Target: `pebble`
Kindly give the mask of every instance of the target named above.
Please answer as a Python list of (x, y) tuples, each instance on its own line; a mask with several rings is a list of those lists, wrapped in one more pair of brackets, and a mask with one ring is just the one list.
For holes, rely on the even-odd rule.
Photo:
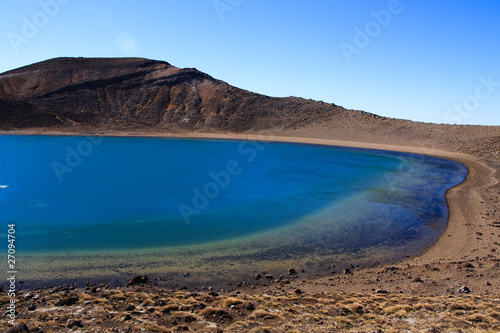
[(83, 327), (83, 324), (78, 320), (72, 319), (68, 319), (66, 326), (66, 327), (71, 329), (72, 328), (78, 327), (81, 328)]
[(469, 288), (467, 286), (463, 286), (457, 291), (460, 293), (464, 293), (466, 294), (471, 292)]
[(132, 316), (130, 314), (126, 314), (122, 319), (122, 321), (127, 321), (132, 319)]
[(388, 294), (388, 291), (386, 290), (381, 289), (378, 289), (374, 292), (377, 294)]
[(77, 303), (79, 299), (78, 297), (69, 297), (69, 298), (57, 300), (54, 304), (54, 306), (69, 306), (73, 305)]

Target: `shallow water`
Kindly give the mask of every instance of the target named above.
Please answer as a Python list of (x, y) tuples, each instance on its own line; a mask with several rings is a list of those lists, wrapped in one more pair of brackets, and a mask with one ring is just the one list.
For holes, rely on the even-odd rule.
[(467, 171), (462, 164), (430, 156), (361, 149), (292, 144), (239, 141), (138, 138), (39, 136), (0, 136), (0, 219), (6, 223), (16, 223), (17, 253), (25, 259), (24, 280), (77, 279), (110, 275), (152, 272), (160, 276), (188, 269), (231, 278), (245, 270), (245, 264), (270, 269), (290, 264), (307, 266), (312, 262), (332, 261), (367, 262), (397, 255), (414, 255), (426, 248), (445, 230), (447, 218), (447, 207), (444, 198), (445, 191), (463, 180)]

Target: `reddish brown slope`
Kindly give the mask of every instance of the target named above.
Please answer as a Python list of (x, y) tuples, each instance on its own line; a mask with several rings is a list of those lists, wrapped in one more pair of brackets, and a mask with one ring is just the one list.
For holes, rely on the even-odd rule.
[(0, 74), (0, 128), (7, 129), (33, 127), (88, 127), (106, 129), (150, 128), (165, 129), (179, 128), (188, 129), (212, 129), (238, 131), (271, 128), (288, 128), (331, 118), (335, 113), (347, 111), (335, 105), (297, 98), (272, 98), (236, 88), (192, 68), (183, 69), (172, 66), (165, 62), (136, 58), (111, 59), (99, 58), (56, 58)]

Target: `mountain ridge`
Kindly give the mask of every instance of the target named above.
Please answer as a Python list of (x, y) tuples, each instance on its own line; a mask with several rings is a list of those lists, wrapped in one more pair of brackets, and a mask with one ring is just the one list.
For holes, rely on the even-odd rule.
[(200, 130), (205, 129), (237, 131), (278, 128), (296, 128), (308, 123), (327, 120), (341, 112), (361, 112), (347, 110), (336, 105), (294, 97), (270, 97), (234, 87), (194, 68), (179, 68), (171, 65), (167, 62), (140, 58), (55, 58), (5, 72), (0, 74), (0, 129), (10, 129), (36, 127), (71, 127), (78, 126), (111, 129), (143, 128)]

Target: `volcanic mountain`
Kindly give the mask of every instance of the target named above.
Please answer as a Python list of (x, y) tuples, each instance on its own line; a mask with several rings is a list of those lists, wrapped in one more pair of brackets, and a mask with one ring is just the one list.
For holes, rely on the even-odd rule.
[(56, 58), (23, 67), (0, 74), (0, 130), (6, 131), (25, 130), (91, 133), (133, 132), (137, 133), (194, 132), (267, 132), (289, 135), (291, 130), (295, 136), (316, 137), (377, 143), (394, 143), (463, 152), (500, 160), (500, 126), (439, 125), (378, 116), (367, 112), (345, 109), (333, 104), (293, 97), (278, 98), (266, 96), (237, 88), (192, 68), (177, 68), (166, 62), (137, 58)]
[(0, 129), (10, 129), (36, 127), (87, 127), (103, 129), (172, 129), (177, 128), (193, 130), (206, 129), (237, 131), (276, 128), (292, 128), (327, 119), (347, 110), (332, 104), (292, 97), (286, 98), (274, 98), (239, 89), (192, 68), (179, 69), (166, 62), (137, 58), (56, 58), (27, 66), (0, 74)]

